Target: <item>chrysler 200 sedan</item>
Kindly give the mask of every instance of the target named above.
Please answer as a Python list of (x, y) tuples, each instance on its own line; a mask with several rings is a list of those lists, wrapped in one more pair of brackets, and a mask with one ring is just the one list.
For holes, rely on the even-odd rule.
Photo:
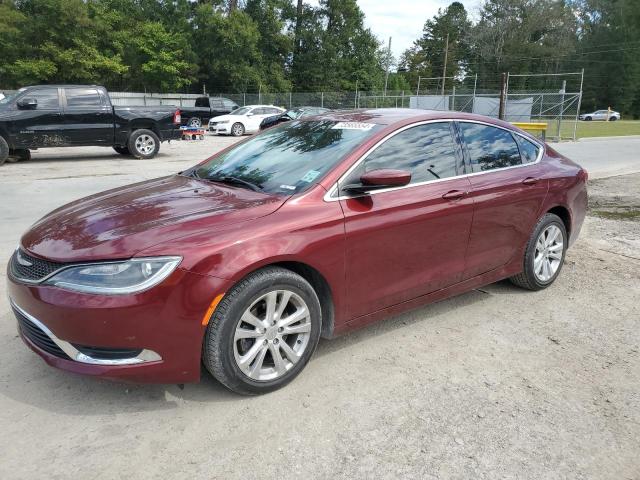
[(8, 266), (8, 292), (23, 341), (50, 365), (74, 372), (128, 381), (182, 383), (199, 381), (202, 363), (217, 380), (238, 394), (266, 393), (287, 384), (303, 370), (321, 337), (331, 337), (400, 312), (508, 278), (518, 286), (534, 291), (548, 287), (559, 276), (567, 248), (576, 240), (586, 212), (586, 171), (541, 142), (506, 123), (476, 115), (396, 109), (330, 113), (284, 124), (226, 149), (182, 173), (112, 190), (76, 201), (51, 212), (25, 233)]

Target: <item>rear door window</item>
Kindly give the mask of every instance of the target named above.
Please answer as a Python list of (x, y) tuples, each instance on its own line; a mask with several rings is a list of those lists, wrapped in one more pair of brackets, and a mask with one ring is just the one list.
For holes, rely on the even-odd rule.
[(209, 98), (207, 97), (198, 97), (195, 102), (195, 107), (200, 107), (209, 108)]
[(518, 147), (515, 140), (509, 131), (499, 128), (480, 124), (465, 122), (459, 123), (463, 139), (470, 157), (473, 172), (481, 172), (520, 165), (522, 161)]
[(540, 152), (540, 147), (536, 144), (530, 141), (519, 135), (514, 135), (517, 141), (520, 148), (520, 152), (522, 160), (522, 163), (535, 163), (537, 159)]
[(77, 108), (101, 106), (103, 103), (99, 92), (97, 89), (83, 88), (74, 88), (70, 89), (65, 89), (66, 102), (68, 108)]

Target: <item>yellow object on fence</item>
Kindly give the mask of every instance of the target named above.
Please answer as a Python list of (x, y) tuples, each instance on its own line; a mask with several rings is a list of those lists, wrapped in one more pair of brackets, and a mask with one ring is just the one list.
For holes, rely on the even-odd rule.
[(521, 129), (532, 133), (537, 136), (540, 136), (544, 140), (546, 139), (547, 123), (532, 123), (518, 122), (514, 122), (513, 125)]

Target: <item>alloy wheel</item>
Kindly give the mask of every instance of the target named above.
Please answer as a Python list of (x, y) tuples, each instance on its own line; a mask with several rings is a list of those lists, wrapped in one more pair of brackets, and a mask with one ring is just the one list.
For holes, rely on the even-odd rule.
[(136, 139), (135, 144), (136, 149), (140, 154), (147, 155), (151, 154), (155, 150), (156, 144), (154, 138), (149, 135), (143, 134)]
[(557, 272), (562, 262), (564, 246), (564, 240), (562, 232), (558, 226), (551, 224), (544, 229), (540, 234), (536, 242), (536, 247), (534, 259), (534, 273), (537, 279), (542, 282), (547, 282), (553, 278)]
[(309, 308), (303, 299), (297, 294), (289, 290), (274, 290), (261, 296), (247, 308), (236, 326), (233, 342), (234, 357), (236, 364), (245, 375), (256, 381), (267, 381), (280, 378), (298, 363), (309, 345), (311, 334), (311, 321)]

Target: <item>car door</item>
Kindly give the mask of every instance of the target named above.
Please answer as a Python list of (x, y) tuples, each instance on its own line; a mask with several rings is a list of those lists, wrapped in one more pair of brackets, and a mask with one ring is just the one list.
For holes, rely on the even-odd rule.
[(268, 109), (264, 107), (256, 107), (246, 114), (247, 119), (245, 127), (247, 132), (254, 132), (259, 130), (259, 126), (263, 119), (269, 116), (267, 112)]
[(451, 122), (437, 122), (411, 126), (393, 134), (364, 156), (338, 185), (357, 183), (362, 174), (377, 168), (408, 170), (413, 176), (408, 186), (377, 191), (353, 196), (339, 187), (340, 202), (345, 216), (346, 254), (346, 282), (348, 291), (350, 318), (356, 318), (451, 285), (459, 281), (464, 269), (464, 261), (473, 213), (473, 201), (468, 194), (470, 187), (469, 181), (464, 175), (464, 164), (459, 145), (456, 141)]
[[(458, 125), (465, 150), (465, 154), (473, 173), (469, 177), (471, 184), (471, 193), (474, 203), (474, 213), (468, 250), (464, 280), (504, 266), (518, 254), (528, 239), (537, 220), (548, 189), (548, 181), (544, 177), (544, 170), (537, 160), (541, 151), (540, 145), (534, 153), (525, 151), (525, 144), (520, 148), (516, 139), (519, 135), (500, 127), (471, 122), (460, 121)], [(535, 146), (532, 142), (526, 140), (530, 145)]]
[[(57, 87), (39, 87), (28, 90), (17, 99), (16, 107), (19, 111), (15, 121), (10, 122), (8, 126), (10, 135), (16, 148), (34, 148), (54, 146), (64, 146), (67, 142), (61, 134), (62, 120), (60, 93)], [(35, 100), (36, 104), (20, 106), (20, 102), (27, 100)]]
[(97, 87), (70, 87), (64, 88), (63, 109), (63, 134), (67, 140), (69, 145), (113, 145), (114, 139), (114, 126), (113, 111), (109, 100)]

